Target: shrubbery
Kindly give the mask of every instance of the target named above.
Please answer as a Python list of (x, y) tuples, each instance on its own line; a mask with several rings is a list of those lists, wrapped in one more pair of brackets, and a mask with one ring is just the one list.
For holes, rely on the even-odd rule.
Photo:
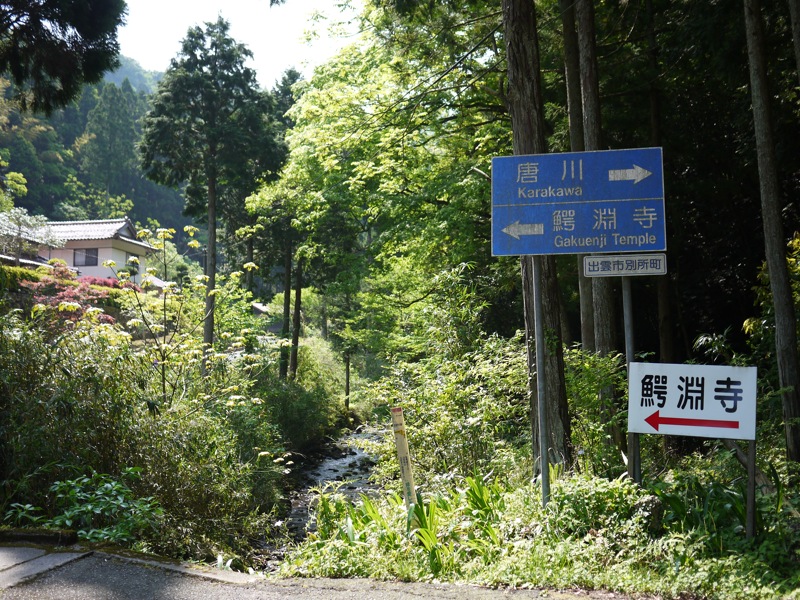
[(759, 514), (763, 526), (754, 542), (746, 541), (736, 508), (743, 501), (737, 492), (721, 484), (694, 488), (687, 497), (685, 480), (696, 476), (678, 471), (674, 482), (661, 483), (656, 489), (641, 488), (625, 478), (612, 480), (587, 476), (565, 476), (554, 479), (549, 504), (543, 509), (538, 485), (511, 486), (498, 480), (477, 477), (455, 478), (449, 486), (419, 496), (420, 502), (408, 513), (398, 493), (376, 498), (364, 497), (355, 505), (337, 493), (323, 493), (316, 502), (316, 530), (282, 565), (282, 574), (292, 576), (371, 577), (386, 579), (464, 581), (493, 585), (604, 589), (630, 593), (649, 593), (664, 597), (753, 598), (798, 597), (800, 539), (795, 531), (798, 517), (776, 511), (774, 503), (760, 503)]
[(111, 305), (109, 301), (109, 289), (78, 281), (76, 274), (68, 268), (63, 261), (53, 261), (53, 270), (40, 276), (38, 281), (23, 281), (19, 284), (33, 293), (33, 299), (35, 303), (51, 315), (49, 327), (54, 332), (64, 328), (67, 323), (73, 323), (82, 318), (87, 311), (94, 312), (97, 319), (104, 323), (114, 323), (114, 318), (103, 310)]
[[(256, 317), (251, 314), (248, 295), (241, 291), (236, 275), (222, 281), (218, 292), (219, 344), (212, 352), (204, 352), (197, 327), (201, 296), (189, 286), (185, 291), (172, 286), (163, 293), (148, 294), (137, 289), (117, 290), (131, 318), (138, 313), (139, 324), (126, 322), (131, 328), (141, 327), (148, 333), (138, 342), (119, 325), (107, 323), (98, 309), (84, 309), (94, 295), (88, 284), (43, 277), (36, 294), (74, 292), (81, 310), (62, 320), (66, 303), (48, 299), (48, 309), (37, 309), (30, 317), (17, 310), (0, 318), (0, 522), (34, 522), (62, 526), (72, 522), (87, 539), (135, 542), (139, 548), (193, 558), (214, 558), (221, 552), (237, 554), (245, 564), (256, 540), (266, 537), (284, 491), (284, 467), (277, 461), (286, 451), (320, 443), (338, 417), (338, 409), (322, 382), (332, 379), (315, 370), (327, 368), (312, 356), (301, 357), (303, 377), (314, 385), (279, 383), (275, 374), (277, 350)], [(114, 507), (102, 493), (109, 486), (120, 491), (122, 505)], [(89, 505), (109, 510), (93, 523), (83, 511)], [(152, 527), (130, 525), (144, 512)], [(75, 506), (64, 506), (65, 494), (73, 499)], [(139, 478), (127, 477), (133, 467)]]
[[(482, 335), (477, 325), (479, 308), (454, 278), (458, 301), (419, 311), (436, 333), (419, 342), (379, 380), (355, 394), (358, 410), (388, 423), (388, 407), (403, 406), (421, 500), (408, 512), (398, 491), (397, 467), (391, 434), (369, 448), (378, 461), (374, 476), (389, 491), (354, 504), (330, 490), (316, 497), (316, 530), (283, 564), (284, 574), (456, 580), (495, 585), (600, 588), (681, 598), (688, 593), (713, 598), (798, 597), (800, 562), (800, 500), (782, 451), (781, 429), (770, 418), (759, 422), (760, 468), (772, 478), (759, 492), (757, 538), (745, 539), (743, 472), (731, 453), (708, 440), (701, 454), (680, 457), (666, 453), (655, 435), (643, 441), (644, 487), (617, 476), (625, 468), (608, 432), (598, 398), (600, 389), (625, 390), (624, 368), (620, 357), (599, 357), (574, 347), (565, 351), (567, 393), (575, 424), (571, 440), (577, 455), (574, 471), (553, 467), (550, 503), (543, 509), (537, 480), (532, 481), (529, 408), (524, 344), (520, 335), (510, 339)], [(86, 538), (130, 542), (167, 554), (209, 558), (232, 551), (246, 562), (253, 540), (265, 536), (281, 497), (286, 453), (314, 450), (346, 417), (339, 401), (343, 386), (341, 367), (325, 342), (306, 339), (300, 350), (300, 367), (294, 382), (281, 381), (276, 374), (280, 346), (250, 310), (251, 299), (235, 273), (219, 279), (217, 346), (205, 350), (198, 337), (204, 282), (186, 280), (155, 294), (132, 288), (115, 291), (123, 318), (120, 325), (101, 324), (97, 309), (83, 310), (65, 325), (57, 308), (37, 309), (29, 319), (17, 310), (0, 318), (0, 507), (7, 521), (78, 525)], [(757, 359), (770, 330), (768, 311), (758, 325), (750, 324)], [(774, 406), (774, 392), (767, 385), (760, 409)], [(44, 277), (39, 289), (61, 290)]]
[(152, 533), (160, 523), (163, 511), (153, 498), (134, 498), (133, 492), (124, 480), (138, 480), (140, 469), (128, 468), (121, 473), (120, 480), (94, 472), (89, 476), (83, 476), (67, 481), (56, 481), (49, 489), (54, 498), (56, 516), (48, 519), (40, 514), (41, 508), (13, 503), (6, 519), (21, 524), (31, 523), (42, 527), (77, 530), (78, 536), (86, 540), (119, 543), (128, 543)]
[(24, 321), (16, 314), (0, 319), (3, 421), (0, 427), (5, 506), (11, 501), (42, 506), (49, 515), (58, 513), (49, 489), (53, 481), (68, 479), (91, 470), (118, 478), (131, 465), (141, 469), (141, 479), (130, 484), (137, 497), (154, 497), (164, 510), (164, 526), (150, 538), (150, 545), (164, 552), (211, 557), (219, 547), (235, 546), (248, 527), (252, 514), (268, 512), (281, 493), (277, 467), (269, 460), (260, 460), (249, 447), (250, 459), (244, 461), (240, 433), (263, 449), (276, 452), (282, 445), (275, 429), (236, 430), (246, 424), (238, 414), (264, 409), (247, 396), (243, 405), (230, 401), (235, 395), (229, 389), (247, 382), (242, 364), (217, 365), (211, 378), (182, 378), (182, 391), (169, 406), (158, 404), (158, 411), (152, 411), (151, 399), (160, 397), (159, 381), (146, 352), (134, 350), (127, 337), (111, 327), (80, 320), (72, 332), (53, 338), (41, 334), (34, 323)]
[(0, 265), (0, 293), (14, 292), (18, 289), (21, 281), (38, 282), (41, 278), (41, 273), (37, 271), (26, 268), (3, 265)]

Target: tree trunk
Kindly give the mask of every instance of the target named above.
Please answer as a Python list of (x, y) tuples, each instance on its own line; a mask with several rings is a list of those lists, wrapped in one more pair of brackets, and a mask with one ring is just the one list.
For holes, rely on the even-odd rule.
[(798, 80), (800, 83), (800, 0), (788, 0), (790, 12), (791, 26), (793, 43)]
[(321, 293), (320, 320), (321, 318), (320, 329), (322, 339), (327, 341), (329, 338), (328, 315), (327, 310), (327, 296)]
[(21, 265), (21, 259), (23, 251), (24, 243), (24, 239), (23, 234), (21, 226), (17, 231), (15, 243), (14, 254), (15, 262), (14, 264), (18, 269)]
[[(216, 241), (217, 230), (216, 225), (216, 204), (217, 184), (215, 175), (210, 175), (207, 183), (208, 205), (208, 235), (206, 265), (206, 278), (207, 276), (203, 336), (203, 340), (206, 354), (212, 350), (214, 339), (215, 294), (217, 262)], [(205, 355), (202, 364), (203, 373), (206, 373), (207, 363)]]
[(302, 259), (298, 259), (295, 271), (296, 280), (295, 297), (295, 301), (293, 317), (292, 340), (289, 368), (289, 379), (293, 380), (296, 378), (298, 366), (299, 341), (301, 325), (301, 294), (303, 283)]
[[(553, 459), (560, 462), (571, 460), (566, 392), (563, 383), (563, 363), (559, 308), (557, 294), (557, 282), (543, 285), (543, 302), (545, 327), (553, 336), (543, 357), (535, 357), (532, 285), (533, 269), (533, 257), (523, 256), (521, 261), (526, 329), (526, 339), (529, 375), (529, 391), (531, 399), (531, 422), (535, 457), (539, 456), (537, 407), (539, 401), (545, 401), (548, 415), (559, 415), (551, 421), (548, 430), (549, 448)], [(534, 4), (528, 0), (502, 0), (507, 50), (508, 74), (508, 107), (512, 121), (514, 154), (543, 154), (546, 150), (543, 117), (543, 106), (541, 90), (538, 39)], [(535, 376), (539, 367), (548, 373), (544, 398), (537, 398)], [(555, 268), (548, 268), (542, 276), (555, 278)]]
[(573, 459), (572, 453), (571, 428), (566, 391), (564, 370), (563, 341), (558, 334), (561, 330), (561, 312), (562, 298), (557, 276), (556, 256), (545, 256), (543, 260), (543, 274), (544, 332), (546, 343), (546, 355), (547, 381), (546, 396), (549, 400), (546, 407), (551, 451), (554, 455), (550, 457), (551, 462), (572, 465)]
[(351, 359), (350, 352), (346, 351), (344, 354), (345, 370), (345, 411), (349, 410), (350, 402), (350, 389), (351, 367)]
[(579, 49), (579, 56), (585, 150), (592, 151), (601, 149), (601, 123), (599, 81), (595, 39), (594, 10), (593, 0), (576, 0), (575, 4), (576, 24)]
[[(569, 121), (570, 149), (574, 152), (581, 152), (585, 150), (583, 117), (581, 102), (580, 56), (577, 33), (575, 26), (575, 14), (573, 0), (560, 0), (564, 45), (565, 78), (566, 84)], [(594, 352), (595, 348), (594, 331), (594, 315), (592, 303), (592, 280), (584, 275), (583, 259), (585, 255), (580, 254), (576, 256), (577, 263), (579, 291), (581, 334), (581, 345), (586, 351)]]
[[(596, 50), (593, 0), (576, 0), (575, 5), (577, 30), (580, 54), (580, 66), (585, 148), (588, 152), (602, 149), (601, 135), (602, 131), (598, 69)], [(594, 331), (595, 351), (604, 356), (609, 355), (618, 351), (616, 327), (614, 289), (612, 279), (607, 277), (597, 277), (592, 280), (592, 293), (594, 316)], [(601, 408), (609, 422), (609, 432), (618, 447), (625, 453), (627, 446), (626, 436), (618, 425), (613, 423), (616, 413), (613, 389), (602, 390), (600, 400)]]
[[(658, 84), (660, 77), (655, 21), (655, 12), (652, 0), (646, 0), (646, 7), (648, 22), (648, 44), (650, 79), (649, 93), (650, 113), (650, 138), (652, 147), (658, 147), (662, 146), (661, 113), (661, 96)], [(658, 317), (659, 351), (659, 360), (663, 363), (676, 363), (673, 338), (674, 320), (671, 304), (671, 289), (669, 275), (656, 277)]]
[(279, 364), (279, 378), (283, 380), (287, 379), (289, 367), (290, 349), (285, 342), (290, 339), (291, 327), (292, 260), (293, 254), (291, 241), (287, 240), (284, 250), (284, 274), (283, 285), (284, 289), (283, 306), (283, 318), (281, 334), (281, 338), (284, 342), (281, 346)]
[(765, 244), (765, 250), (775, 317), (775, 343), (780, 385), (782, 389), (783, 411), (788, 458), (793, 461), (800, 461), (800, 375), (798, 371), (798, 361), (796, 321), (786, 259), (786, 248), (781, 218), (781, 207), (774, 139), (772, 132), (761, 7), (759, 0), (744, 0), (744, 7), (753, 114), (760, 185), (761, 205)]
[[(580, 71), (584, 128), (584, 146), (587, 151), (601, 150), (601, 134), (602, 130), (600, 104), (599, 82), (595, 40), (594, 9), (593, 0), (577, 0), (575, 4), (577, 32), (580, 52)], [(595, 350), (601, 354), (607, 354), (615, 350), (614, 311), (613, 285), (610, 278), (600, 277), (592, 280), (593, 295)]]
[[(254, 241), (251, 233), (246, 240), (246, 258), (245, 263), (254, 263)], [(249, 268), (245, 270), (246, 285), (246, 289), (252, 293), (255, 291), (254, 279), (255, 273), (254, 269)]]

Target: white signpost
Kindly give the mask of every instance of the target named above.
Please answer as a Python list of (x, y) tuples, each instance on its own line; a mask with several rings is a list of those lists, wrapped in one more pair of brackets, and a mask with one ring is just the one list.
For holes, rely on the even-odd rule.
[(638, 433), (755, 440), (756, 425), (756, 367), (744, 367), (647, 363), (631, 363), (629, 370), (629, 409), (628, 432)]
[(416, 503), (416, 492), (410, 459), (410, 455), (403, 412), (402, 408), (398, 407), (391, 408), (392, 421), (395, 438), (395, 442), (402, 483), (403, 494), (407, 508), (410, 509), (412, 505)]
[(746, 537), (751, 540), (755, 533), (755, 489), (757, 368), (747, 367), (647, 363), (631, 362), (628, 371), (629, 402), (628, 407), (628, 432), (635, 434), (658, 434), (748, 440), (747, 467), (748, 473), (746, 523)]

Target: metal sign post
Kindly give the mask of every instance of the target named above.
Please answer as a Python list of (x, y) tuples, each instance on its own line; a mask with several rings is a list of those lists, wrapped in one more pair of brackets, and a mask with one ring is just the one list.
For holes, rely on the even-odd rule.
[[(538, 411), (543, 505), (549, 500), (548, 425), (546, 421), (543, 323), (540, 255), (659, 251), (666, 250), (666, 237), (662, 153), (661, 148), (640, 149), (496, 157), (492, 159), (492, 252), (494, 256), (533, 255), (534, 334), (536, 346)], [(658, 267), (647, 258), (637, 255), (631, 259), (618, 257), (617, 261), (589, 264), (592, 275), (615, 269), (630, 274), (646, 274)], [(632, 353), (632, 340), (626, 345)], [(626, 323), (632, 325), (632, 320), (626, 316)]]
[[(623, 303), (626, 361), (628, 372), (635, 357), (634, 334), (631, 281), (630, 276), (663, 275), (667, 272), (666, 254), (660, 253), (647, 253), (649, 254), (593, 255), (584, 257), (584, 273), (589, 277), (622, 276)], [(637, 483), (642, 483), (641, 457), (639, 433), (632, 432), (628, 433), (628, 462), (627, 466), (628, 476)]]
[[(632, 299), (631, 282), (630, 277), (622, 277), (623, 303), (623, 307), (625, 338), (626, 360), (627, 370), (630, 374), (630, 367), (635, 355), (634, 342)], [(640, 443), (639, 434), (634, 432), (628, 433), (628, 463), (627, 468), (629, 477), (637, 483), (642, 483)]]

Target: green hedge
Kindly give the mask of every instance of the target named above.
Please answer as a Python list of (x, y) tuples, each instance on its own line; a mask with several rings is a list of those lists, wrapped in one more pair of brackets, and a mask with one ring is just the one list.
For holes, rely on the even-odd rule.
[(13, 292), (18, 290), (20, 281), (32, 281), (37, 282), (41, 280), (41, 274), (36, 270), (20, 267), (0, 265), (0, 292)]

